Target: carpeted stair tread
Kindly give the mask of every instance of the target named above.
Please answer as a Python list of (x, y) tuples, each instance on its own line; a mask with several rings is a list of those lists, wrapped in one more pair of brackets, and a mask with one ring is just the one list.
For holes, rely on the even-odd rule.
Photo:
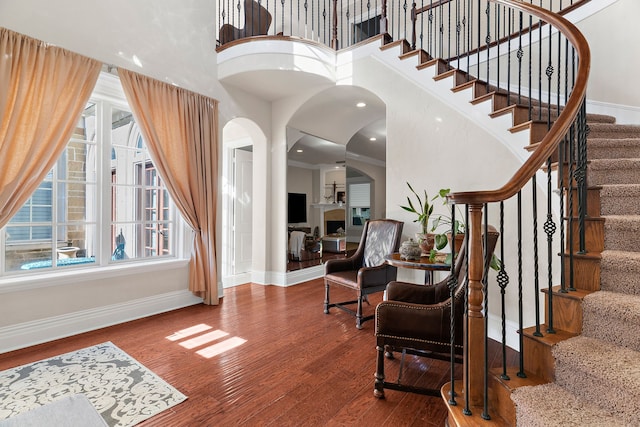
[(635, 252), (640, 252), (640, 245), (635, 237), (639, 235), (640, 231), (640, 216), (636, 215), (610, 215), (605, 217), (604, 230), (605, 250), (611, 250)]
[(579, 336), (559, 343), (552, 350), (555, 359), (555, 366), (556, 384), (562, 387), (580, 399), (594, 403), (624, 420), (631, 425), (640, 425), (640, 363), (640, 352), (616, 345), (597, 339), (583, 336)]
[(640, 137), (640, 126), (634, 125), (611, 124), (607, 123), (594, 123), (588, 123), (589, 129), (588, 138), (636, 138)]
[(602, 185), (600, 190), (601, 210), (601, 215), (632, 215), (640, 212), (640, 184), (616, 184), (612, 185)]
[[(640, 352), (640, 336), (637, 332), (640, 328), (640, 296), (608, 291), (599, 291), (586, 296), (583, 301), (583, 327), (582, 334), (587, 337), (598, 338), (604, 341)], [(640, 376), (638, 386), (640, 390)]]
[(609, 159), (632, 158), (640, 158), (640, 137), (636, 138), (621, 138), (617, 139), (607, 138), (593, 138), (589, 137), (587, 141), (588, 159)]
[(640, 158), (626, 159), (628, 158), (621, 158), (619, 159), (603, 159), (589, 160), (587, 168), (588, 168), (587, 177), (588, 185), (592, 186), (620, 184), (640, 183)]
[(554, 383), (550, 383), (537, 386), (520, 387), (512, 393), (511, 397), (516, 406), (516, 417), (520, 426), (533, 427), (588, 427), (621, 426), (628, 425), (621, 419), (594, 404), (580, 400), (576, 396)]
[(601, 289), (603, 290), (633, 295), (640, 295), (640, 252), (617, 251), (613, 250), (606, 250), (601, 253)]
[(620, 159), (600, 159), (590, 160), (588, 164), (588, 184), (591, 186), (618, 184), (640, 183), (640, 158), (627, 159), (624, 158)]

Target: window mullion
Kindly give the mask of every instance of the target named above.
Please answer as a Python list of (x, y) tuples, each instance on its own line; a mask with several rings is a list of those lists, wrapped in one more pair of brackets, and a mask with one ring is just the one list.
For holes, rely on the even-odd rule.
[(98, 202), (99, 222), (100, 226), (96, 233), (98, 240), (95, 244), (99, 247), (97, 257), (101, 265), (109, 264), (111, 252), (112, 209), (111, 184), (111, 106), (107, 101), (97, 101), (97, 118), (98, 122), (96, 138), (98, 157), (97, 161), (98, 165), (98, 178), (96, 185), (96, 190), (98, 194)]

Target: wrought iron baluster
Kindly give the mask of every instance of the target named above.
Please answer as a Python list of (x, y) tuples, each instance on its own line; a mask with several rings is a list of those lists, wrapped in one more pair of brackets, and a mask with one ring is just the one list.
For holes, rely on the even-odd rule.
[(565, 157), (567, 146), (567, 133), (560, 144), (558, 150), (558, 174), (560, 183), (559, 188), (559, 211), (561, 216), (560, 219), (559, 224), (560, 260), (560, 293), (566, 293), (565, 272), (565, 223), (567, 215), (565, 209), (564, 199), (566, 194), (565, 165)]
[(517, 376), (521, 378), (527, 378), (524, 369), (524, 332), (523, 309), (523, 273), (522, 250), (522, 191), (520, 190), (517, 194), (517, 250), (518, 272), (518, 307), (519, 337), (519, 369)]
[(536, 175), (534, 174), (531, 181), (532, 183), (532, 187), (533, 225), (533, 239), (534, 261), (534, 285), (535, 317), (535, 329), (534, 336), (542, 336), (540, 329), (540, 317), (539, 310), (540, 306), (539, 287), (539, 263), (538, 240), (538, 231), (537, 208), (537, 190)]
[(502, 342), (502, 361), (503, 371), (501, 375), (502, 379), (506, 380), (510, 379), (507, 373), (506, 348), (506, 289), (509, 283), (509, 278), (505, 268), (504, 224), (504, 201), (500, 201), (500, 260), (498, 265), (499, 269), (497, 277), (497, 282), (500, 288), (501, 298), (501, 320)]
[(581, 109), (578, 118), (578, 152), (579, 154), (577, 175), (578, 175), (579, 229), (579, 237), (580, 243), (579, 254), (586, 254), (585, 229), (585, 222), (587, 202), (586, 179), (587, 157), (587, 143), (588, 128), (586, 122), (586, 102), (583, 98)]
[(543, 227), (544, 230), (547, 236), (547, 250), (548, 266), (547, 270), (548, 278), (548, 323), (546, 333), (555, 333), (553, 325), (553, 288), (553, 276), (552, 272), (553, 264), (553, 235), (556, 230), (556, 226), (553, 220), (552, 211), (552, 197), (553, 193), (552, 182), (552, 160), (551, 157), (547, 160), (547, 218)]
[(481, 417), (486, 420), (490, 420), (491, 418), (489, 411), (489, 376), (488, 353), (489, 338), (488, 335), (489, 326), (488, 322), (489, 320), (488, 277), (488, 268), (486, 268), (486, 260), (490, 255), (488, 252), (488, 225), (489, 221), (488, 210), (488, 205), (484, 203), (484, 217), (485, 215), (483, 231), (483, 265), (482, 288), (484, 299), (483, 305), (484, 315), (484, 356), (483, 401), (483, 410)]
[(450, 366), (451, 376), (450, 374), (451, 387), (449, 399), (449, 404), (453, 406), (457, 405), (455, 389), (455, 377), (454, 373), (455, 361), (455, 290), (457, 282), (457, 274), (455, 274), (455, 243), (456, 230), (455, 223), (455, 205), (451, 205), (451, 210), (451, 265), (449, 278), (447, 283), (449, 291), (449, 295), (451, 303), (450, 318)]

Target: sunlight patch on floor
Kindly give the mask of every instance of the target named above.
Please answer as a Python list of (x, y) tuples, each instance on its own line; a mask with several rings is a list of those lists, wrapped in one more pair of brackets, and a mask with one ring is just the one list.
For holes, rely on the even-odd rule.
[(205, 348), (196, 352), (197, 354), (206, 358), (210, 358), (220, 354), (244, 344), (247, 340), (237, 337), (233, 337), (221, 342)]
[(199, 324), (194, 326), (180, 330), (165, 338), (171, 341), (177, 341), (190, 336), (203, 332), (212, 328), (211, 326), (204, 324)]
[[(165, 338), (170, 341), (179, 341), (185, 339), (177, 344), (187, 349), (194, 349), (214, 342), (228, 336), (230, 333), (220, 330), (216, 330), (210, 331), (212, 327), (205, 324), (199, 324), (175, 332)], [(232, 337), (216, 343), (196, 351), (196, 354), (206, 358), (211, 358), (232, 349), (244, 344), (247, 340), (237, 337)]]

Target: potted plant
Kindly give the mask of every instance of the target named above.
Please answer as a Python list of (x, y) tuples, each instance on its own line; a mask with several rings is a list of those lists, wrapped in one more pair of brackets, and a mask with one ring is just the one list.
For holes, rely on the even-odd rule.
[[(466, 227), (461, 210), (456, 206), (458, 213), (454, 222), (449, 214), (439, 214), (433, 221), (432, 232), (440, 228), (445, 231), (439, 233), (435, 233), (434, 238), (435, 242), (434, 245), (436, 250), (441, 250), (448, 244), (450, 244), (452, 228), (454, 230), (456, 237), (456, 253), (460, 251), (460, 246), (464, 238)], [(444, 189), (440, 189), (437, 196), (433, 200), (437, 198), (443, 198), (443, 205), (448, 205), (447, 197), (450, 192), (449, 188)]]
[[(464, 221), (464, 216), (458, 205), (456, 206), (457, 212), (455, 221), (454, 222), (449, 214), (440, 214), (433, 219), (431, 232), (441, 227), (443, 231), (434, 235), (434, 247), (430, 253), (431, 262), (435, 260), (439, 250), (443, 249), (448, 244), (452, 247), (452, 228), (455, 234), (455, 254), (459, 253), (464, 239), (466, 229), (466, 225)], [(447, 197), (450, 192), (450, 188), (445, 189), (441, 189), (433, 200), (439, 197), (443, 199), (443, 204), (448, 206), (448, 201)], [(501, 260), (493, 253), (490, 265), (492, 269), (499, 271), (501, 268)], [(446, 264), (451, 262), (451, 254), (449, 253), (445, 260)]]
[(435, 229), (435, 227), (429, 228), (429, 221), (434, 208), (434, 205), (429, 202), (438, 198), (438, 195), (431, 199), (430, 200), (425, 189), (424, 191), (424, 201), (420, 196), (413, 188), (408, 181), (407, 185), (417, 200), (417, 204), (413, 203), (410, 196), (407, 196), (407, 205), (400, 205), (401, 208), (418, 216), (413, 222), (419, 223), (421, 227), (421, 233), (417, 233), (416, 237), (422, 249), (423, 253), (430, 253), (433, 248), (434, 242), (434, 234), (430, 232)]

